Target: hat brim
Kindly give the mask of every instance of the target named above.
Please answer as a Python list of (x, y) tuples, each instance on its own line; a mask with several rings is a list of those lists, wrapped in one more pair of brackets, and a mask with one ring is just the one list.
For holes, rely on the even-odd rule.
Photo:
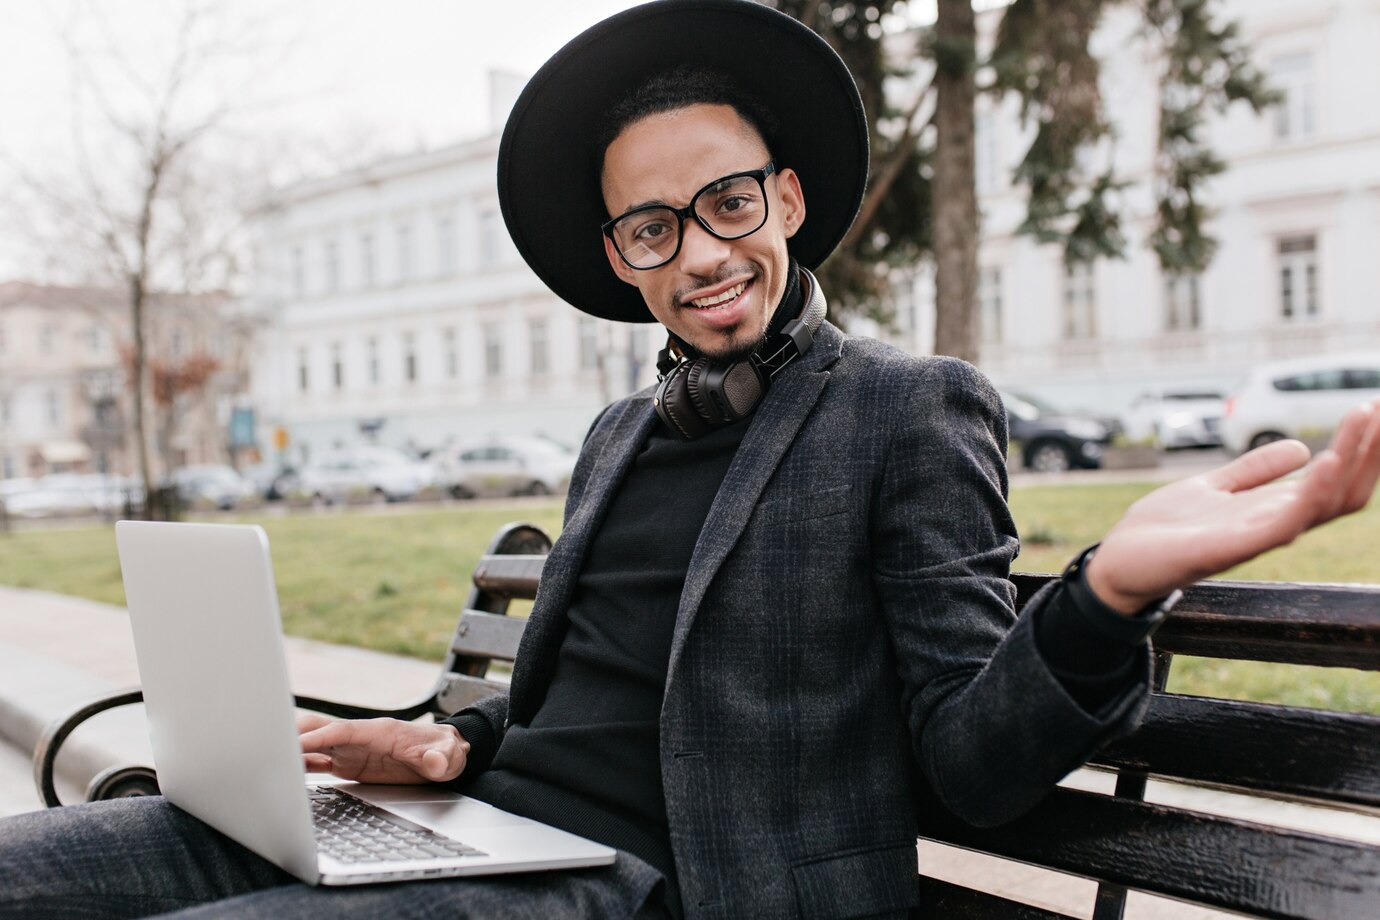
[(505, 126), (498, 157), (498, 192), (502, 215), (519, 253), (553, 293), (582, 311), (603, 318), (634, 322), (654, 321), (637, 289), (616, 277), (605, 255), (600, 225), (609, 218), (601, 194), (596, 136), (606, 112), (630, 90), (654, 75), (681, 64), (706, 65), (723, 71), (770, 109), (779, 123), (772, 154), (777, 165), (798, 173), (809, 215), (788, 244), (791, 255), (809, 269), (819, 265), (842, 239), (858, 211), (865, 188), (868, 164), (868, 136), (865, 112), (854, 81), (840, 58), (820, 36), (790, 17), (750, 0), (657, 0), (610, 17), (571, 40), (536, 73), (517, 100)]

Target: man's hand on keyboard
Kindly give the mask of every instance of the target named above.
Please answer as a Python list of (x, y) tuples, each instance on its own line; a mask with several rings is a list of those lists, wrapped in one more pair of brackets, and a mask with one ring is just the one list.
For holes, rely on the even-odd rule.
[(317, 714), (302, 714), (297, 718), (306, 769), (310, 772), (329, 773), (342, 778), (369, 783), (399, 784), (449, 781), (459, 776), (463, 769), (470, 746), (453, 726), (426, 724), (392, 719), (338, 720)]

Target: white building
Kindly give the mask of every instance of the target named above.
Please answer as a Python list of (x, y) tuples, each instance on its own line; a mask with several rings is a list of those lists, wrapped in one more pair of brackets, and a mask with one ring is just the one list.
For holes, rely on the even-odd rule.
[[(1289, 98), (1282, 107), (1258, 117), (1241, 103), (1209, 123), (1208, 140), (1229, 167), (1208, 189), (1219, 253), (1203, 276), (1170, 283), (1145, 243), (1153, 227), (1154, 142), (1157, 123), (1157, 62), (1136, 34), (1141, 22), (1134, 10), (1113, 9), (1096, 36), (1106, 111), (1117, 129), (1114, 144), (1089, 156), (1114, 158), (1118, 176), (1133, 183), (1122, 195), (1128, 257), (1067, 274), (1059, 250), (1015, 233), (1025, 214), (1025, 197), (1008, 182), (1034, 131), (1020, 124), (1015, 99), (980, 98), (977, 116), (977, 180), (983, 219), (980, 296), (984, 335), (980, 364), (999, 384), (1024, 389), (1071, 407), (1116, 412), (1151, 383), (1229, 387), (1252, 365), (1272, 358), (1380, 346), (1380, 104), (1380, 5), (1373, 0), (1224, 0), (1218, 13), (1239, 21), (1260, 67)], [(284, 427), (294, 456), (366, 440), (421, 448), (509, 433), (542, 433), (576, 445), (599, 407), (651, 380), (659, 329), (586, 319), (550, 294), (514, 253), (499, 214), (495, 183), (496, 136), (289, 189), (261, 225), (254, 302), (269, 324), (253, 386), (261, 428)], [(895, 343), (920, 355), (933, 348), (933, 296), (928, 265), (920, 265), (901, 299)], [(1001, 11), (981, 12), (978, 26), (989, 42)]]
[[(1257, 64), (1288, 97), (1283, 105), (1258, 117), (1243, 103), (1210, 121), (1207, 139), (1229, 169), (1210, 183), (1208, 201), (1217, 213), (1207, 228), (1221, 243), (1213, 265), (1200, 277), (1170, 283), (1146, 242), (1153, 228), (1152, 188), (1157, 118), (1157, 65), (1134, 35), (1140, 23), (1134, 11), (1114, 11), (1095, 36), (1106, 111), (1118, 134), (1111, 152), (1120, 177), (1134, 184), (1124, 193), (1123, 226), (1129, 241), (1126, 260), (1098, 261), (1089, 272), (1066, 273), (1060, 250), (1014, 233), (1026, 213), (1023, 193), (1008, 182), (1032, 135), (1020, 124), (1014, 100), (981, 99), (977, 115), (977, 182), (983, 219), (979, 295), (984, 335), (980, 364), (998, 383), (1035, 392), (1061, 404), (1115, 412), (1149, 383), (1233, 385), (1252, 364), (1276, 358), (1380, 347), (1380, 104), (1380, 5), (1372, 0), (1226, 0), (1219, 15), (1239, 21)], [(933, 339), (933, 288), (922, 268), (911, 300), (901, 304), (898, 344), (919, 354), (930, 350)], [(1001, 13), (981, 14), (979, 28), (989, 39)]]
[(649, 325), (615, 324), (588, 318), (552, 295), (523, 263), (511, 243), (499, 213), (495, 180), (497, 136), (433, 152), (391, 160), (367, 169), (290, 188), (261, 222), (256, 259), (255, 306), (267, 319), (253, 386), (261, 429), (284, 428), (291, 460), (372, 440), (397, 447), (429, 448), (508, 434), (543, 434), (577, 447), (595, 416), (609, 401), (653, 380), (652, 359), (660, 344)]

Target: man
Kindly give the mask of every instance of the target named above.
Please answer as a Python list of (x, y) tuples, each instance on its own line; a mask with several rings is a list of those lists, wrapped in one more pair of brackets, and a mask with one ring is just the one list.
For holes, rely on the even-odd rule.
[(14, 829), (16, 904), (36, 906), (70, 845), (134, 854), (140, 873), (118, 859), (78, 871), (88, 899), (119, 895), (128, 913), (232, 898), (198, 908), (282, 916), (432, 912), (458, 916), (900, 916), (915, 904), (915, 766), (950, 808), (973, 823), (996, 823), (1020, 813), (1107, 739), (1134, 727), (1147, 695), (1147, 637), (1175, 590), (1366, 503), (1380, 472), (1380, 411), (1358, 408), (1302, 480), (1278, 480), (1308, 460), (1300, 444), (1278, 444), (1143, 499), (1067, 577), (1014, 617), (1007, 569), (1019, 546), (1005, 503), (1005, 415), (990, 385), (962, 361), (913, 358), (823, 323), (824, 293), (806, 269), (824, 259), (852, 222), (866, 172), (866, 129), (852, 81), (825, 43), (788, 18), (741, 0), (668, 0), (616, 16), (574, 40), (536, 75), (511, 115), (500, 152), (500, 201), (519, 250), (552, 289), (584, 311), (617, 319), (660, 321), (670, 336), (660, 388), (614, 403), (593, 424), (571, 483), (563, 532), (549, 558), (509, 692), (437, 724), (305, 720), (302, 741), (308, 767), (375, 782), (456, 782), (473, 795), (617, 846), (620, 860), (609, 869), (332, 892), (305, 890), (162, 803), (110, 804), (35, 817)]

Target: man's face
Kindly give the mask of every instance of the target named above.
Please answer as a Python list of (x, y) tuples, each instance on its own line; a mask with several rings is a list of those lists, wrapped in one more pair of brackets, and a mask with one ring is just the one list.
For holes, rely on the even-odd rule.
[[(767, 220), (758, 231), (737, 240), (720, 240), (691, 219), (685, 220), (679, 253), (667, 264), (646, 271), (628, 267), (606, 236), (604, 248), (617, 276), (638, 288), (656, 320), (705, 355), (720, 359), (741, 360), (759, 344), (785, 288), (789, 263), (786, 240), (797, 231), (806, 214), (799, 181), (792, 170), (784, 169), (766, 179)], [(603, 199), (611, 217), (621, 215), (633, 208), (652, 203), (685, 207), (698, 190), (722, 177), (763, 167), (771, 157), (761, 137), (730, 106), (700, 104), (644, 117), (628, 126), (607, 148), (602, 179)]]

